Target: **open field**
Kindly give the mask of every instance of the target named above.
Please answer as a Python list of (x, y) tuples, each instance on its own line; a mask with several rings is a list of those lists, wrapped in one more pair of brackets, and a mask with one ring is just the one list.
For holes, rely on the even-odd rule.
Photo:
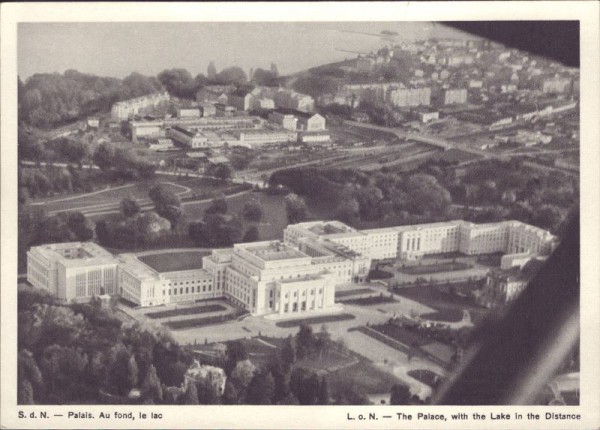
[(243, 314), (221, 314), (212, 316), (189, 319), (178, 320), (174, 321), (165, 322), (162, 324), (172, 330), (182, 330), (189, 329), (211, 325), (226, 323), (227, 322), (236, 319)]
[(138, 257), (140, 260), (155, 270), (160, 273), (183, 270), (198, 269), (202, 268), (202, 257), (211, 253), (207, 251), (186, 251), (184, 252), (168, 252), (157, 254), (147, 255)]
[(206, 305), (190, 307), (183, 308), (173, 309), (162, 311), (146, 313), (145, 316), (152, 319), (166, 318), (178, 316), (190, 315), (213, 312), (225, 310), (226, 309), (224, 306), (217, 304), (209, 304), (211, 305)]
[(433, 321), (454, 322), (458, 322), (462, 320), (463, 314), (461, 310), (457, 309), (449, 308), (445, 308), (447, 309), (442, 309), (436, 312), (424, 314), (421, 315), (421, 318)]
[(307, 318), (285, 321), (277, 322), (276, 324), (278, 327), (287, 328), (303, 325), (320, 324), (348, 320), (356, 318), (351, 314), (339, 314), (337, 315), (328, 315), (324, 316)]
[(352, 298), (339, 301), (344, 304), (363, 306), (367, 306), (374, 305), (397, 302), (397, 300), (392, 297), (388, 295), (384, 296), (385, 295), (377, 295), (373, 296), (357, 298)]

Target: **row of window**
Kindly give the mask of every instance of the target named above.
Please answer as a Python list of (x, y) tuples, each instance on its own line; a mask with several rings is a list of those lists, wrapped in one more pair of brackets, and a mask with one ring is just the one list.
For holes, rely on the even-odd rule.
[[(178, 295), (178, 290), (179, 291), (179, 295), (189, 294), (193, 294), (203, 292), (211, 292), (212, 290), (212, 286), (210, 285), (202, 285), (202, 292), (199, 285), (196, 292), (196, 287), (189, 287), (185, 287), (185, 293), (184, 291), (184, 287), (180, 287), (179, 290), (177, 288), (169, 289), (168, 290), (168, 295)], [(167, 295), (167, 290), (163, 290), (163, 296)]]

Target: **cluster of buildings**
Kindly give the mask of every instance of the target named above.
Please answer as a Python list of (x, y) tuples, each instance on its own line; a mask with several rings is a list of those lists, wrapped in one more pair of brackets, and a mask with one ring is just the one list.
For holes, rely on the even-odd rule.
[(114, 104), (111, 109), (111, 119), (114, 121), (125, 121), (137, 115), (143, 114), (146, 110), (158, 107), (158, 106), (167, 104), (170, 100), (169, 92), (163, 92), (161, 93), (155, 93), (131, 99), (118, 102)]
[[(276, 144), (307, 143), (312, 144), (330, 142), (330, 136), (323, 117), (313, 112), (315, 103), (312, 97), (289, 90), (278, 88), (258, 87), (249, 92), (241, 92), (231, 85), (210, 85), (197, 92), (197, 102), (177, 105), (176, 116), (162, 116), (144, 115), (144, 108), (150, 108), (169, 100), (168, 94), (156, 94), (117, 103), (113, 106), (113, 120), (127, 121), (127, 128), (133, 143), (144, 142), (152, 149), (159, 151), (171, 150), (177, 147), (188, 149), (202, 149), (240, 146), (250, 148)], [(262, 117), (247, 114), (251, 110), (258, 110)]]
[[(467, 127), (493, 130), (512, 126), (517, 122), (525, 122), (574, 109), (579, 97), (579, 75), (577, 70), (564, 67), (558, 64), (492, 43), (476, 41), (461, 41), (437, 39), (403, 42), (395, 46), (345, 61), (340, 69), (348, 72), (335, 93), (321, 95), (318, 99), (319, 105), (338, 104), (353, 107), (352, 117), (364, 122), (377, 120), (368, 106), (359, 106), (364, 102), (386, 107), (401, 114), (395, 122), (421, 129), (423, 124), (448, 118), (457, 119)], [(417, 110), (429, 109), (437, 112), (437, 119), (430, 112), (419, 119)], [(509, 112), (500, 106), (504, 104), (522, 112)]]
[(191, 267), (183, 270), (160, 272), (131, 254), (113, 255), (93, 242), (53, 244), (32, 247), (28, 253), (28, 281), (34, 286), (45, 290), (66, 301), (88, 299), (94, 295), (115, 294), (141, 306), (153, 306), (177, 302), (212, 299), (224, 297), (254, 315), (285, 314), (325, 311), (333, 307), (336, 285), (366, 282), (372, 260), (401, 259), (415, 259), (430, 254), (458, 252), (468, 255), (506, 253), (502, 264), (509, 270), (532, 256), (549, 254), (555, 243), (555, 237), (546, 231), (517, 221), (482, 224), (458, 221), (365, 230), (357, 230), (337, 221), (315, 221), (291, 225), (286, 228), (283, 240), (236, 244), (232, 248), (214, 250)]
[[(270, 110), (268, 114), (268, 119), (250, 115), (230, 116), (188, 116), (161, 119), (151, 118), (142, 118), (130, 121), (129, 126), (132, 142), (138, 142), (144, 140), (148, 141), (151, 148), (162, 149), (162, 147), (153, 146), (162, 140), (166, 147), (178, 146), (187, 149), (219, 148), (226, 146), (232, 147), (239, 146), (253, 148), (271, 144), (328, 142), (330, 138), (326, 125), (325, 118), (318, 114), (282, 108)], [(169, 139), (171, 144), (163, 139)]]

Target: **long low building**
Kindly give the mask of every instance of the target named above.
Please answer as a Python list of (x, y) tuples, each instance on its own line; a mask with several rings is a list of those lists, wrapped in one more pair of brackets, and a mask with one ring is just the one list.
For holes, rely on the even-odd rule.
[(146, 264), (132, 254), (114, 255), (92, 242), (72, 242), (32, 247), (28, 253), (28, 265), (27, 280), (34, 286), (47, 291), (63, 300), (86, 300), (94, 296), (106, 294), (118, 294), (124, 298), (140, 306), (152, 306), (184, 301), (208, 299), (222, 296), (222, 288), (213, 285), (213, 275), (201, 268), (202, 259), (198, 258), (198, 264), (184, 270), (160, 272)]
[(296, 245), (301, 237), (322, 237), (348, 247), (373, 259), (385, 259), (398, 258), (411, 260), (420, 258), (426, 255), (457, 252), (469, 255), (488, 254), (492, 253), (515, 254), (527, 252), (535, 254), (548, 254), (552, 249), (556, 241), (555, 237), (545, 230), (517, 221), (510, 221), (482, 224), (476, 224), (460, 220), (443, 222), (372, 229), (358, 231), (337, 221), (318, 221), (302, 223), (288, 226), (284, 233), (285, 240)]
[(334, 306), (335, 287), (339, 285), (365, 282), (373, 260), (394, 259), (416, 259), (431, 254), (458, 252), (468, 255), (487, 254), (491, 253), (541, 255), (550, 253), (557, 239), (545, 230), (516, 221), (478, 224), (458, 220), (445, 222), (364, 230), (359, 231), (338, 221), (316, 221), (289, 225), (284, 232), (284, 240), (236, 244), (232, 248), (217, 250), (181, 270), (173, 271), (159, 271), (132, 254), (113, 255), (93, 242), (53, 244), (32, 247), (28, 253), (28, 281), (34, 286), (45, 290), (64, 300), (84, 300), (96, 295), (115, 294), (141, 306), (153, 306), (172, 303), (219, 298), (227, 299), (255, 315), (281, 314), (325, 311)]

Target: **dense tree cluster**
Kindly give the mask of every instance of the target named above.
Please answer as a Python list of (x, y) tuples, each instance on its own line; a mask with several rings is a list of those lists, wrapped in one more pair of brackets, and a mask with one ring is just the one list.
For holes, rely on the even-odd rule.
[(76, 241), (87, 241), (93, 238), (94, 232), (94, 228), (93, 223), (86, 218), (81, 212), (64, 212), (54, 215), (46, 215), (42, 209), (38, 208), (20, 208), (18, 216), (18, 256), (19, 274), (24, 272), (26, 267), (26, 254), (30, 247), (43, 244), (52, 243), (60, 243)]
[(170, 222), (171, 227), (175, 227), (182, 215), (183, 211), (181, 207), (181, 201), (177, 195), (169, 190), (163, 184), (157, 184), (150, 189), (149, 194), (150, 199), (152, 200), (155, 206), (156, 213)]
[(131, 149), (123, 149), (107, 143), (102, 143), (97, 147), (92, 156), (94, 164), (111, 179), (122, 180), (147, 179), (153, 177), (155, 172), (156, 166), (148, 161), (140, 157)]
[(290, 192), (285, 198), (285, 204), (288, 223), (293, 224), (301, 222), (306, 220), (308, 216), (308, 209), (304, 199), (296, 194)]
[(205, 213), (203, 220), (199, 222), (190, 223), (189, 228), (189, 236), (198, 246), (211, 247), (229, 247), (236, 243), (240, 242), (243, 236), (243, 227), (240, 219), (236, 216), (232, 216), (215, 213)]
[[(271, 177), (269, 182), (271, 186), (281, 185), (320, 204), (326, 204), (336, 209), (336, 218), (352, 224), (361, 221), (378, 221), (388, 218), (408, 218), (410, 214), (419, 217), (443, 216), (451, 203), (450, 193), (431, 175), (419, 174), (405, 175), (377, 172), (372, 174), (350, 169), (342, 169), (321, 170), (310, 168), (296, 168), (275, 172)], [(288, 218), (289, 222), (297, 222), (298, 217)]]
[(190, 355), (173, 340), (168, 333), (134, 323), (123, 323), (110, 307), (95, 299), (90, 304), (60, 304), (43, 292), (19, 291), (18, 302), (18, 400), (20, 404), (32, 404), (105, 403), (106, 396), (126, 397), (132, 388), (141, 389), (143, 403), (167, 403), (169, 387), (177, 390), (182, 383), (185, 373), (192, 361)]
[(49, 74), (35, 74), (27, 79), (24, 83), (19, 79), (19, 120), (36, 127), (47, 128), (75, 121), (81, 118), (101, 112), (109, 111), (113, 103), (120, 100), (132, 98), (159, 91), (161, 87), (160, 82), (154, 77), (147, 77), (137, 73), (133, 73), (122, 80), (116, 78), (100, 77), (71, 70), (67, 70), (62, 74), (57, 73)]
[[(269, 179), (270, 188), (282, 186), (320, 206), (329, 208), (339, 220), (355, 225), (372, 222), (383, 223), (388, 225), (440, 221), (452, 218), (461, 218), (476, 222), (490, 222), (508, 219), (515, 219), (556, 232), (567, 212), (579, 199), (579, 188), (577, 179), (561, 173), (545, 173), (534, 170), (517, 161), (504, 162), (495, 160), (484, 161), (463, 168), (461, 174), (457, 174), (455, 166), (446, 162), (432, 160), (420, 166), (418, 172), (402, 172), (387, 168), (374, 172), (365, 172), (355, 169), (333, 169), (295, 168), (276, 171)], [(451, 208), (454, 203), (463, 208)]]
[(459, 176), (454, 168), (443, 162), (430, 162), (419, 168), (423, 172), (435, 177), (451, 194), (452, 201), (464, 205), (467, 209), (465, 218), (477, 222), (491, 222), (506, 219), (516, 219), (549, 230), (554, 233), (559, 233), (559, 228), (569, 209), (579, 203), (579, 184), (578, 179), (561, 172), (544, 172), (530, 168), (518, 160), (506, 161), (488, 160), (466, 167), (463, 174)]
[(88, 192), (92, 190), (94, 181), (99, 175), (88, 172), (84, 172), (76, 169), (71, 166), (66, 167), (48, 166), (38, 168), (21, 167), (18, 171), (18, 184), (19, 198), (21, 203), (25, 203), (31, 198), (45, 197), (55, 194), (83, 192)]
[[(97, 222), (95, 226), (95, 231), (98, 242), (102, 245), (122, 249), (133, 249), (141, 247), (146, 247), (159, 242), (170, 235), (171, 223), (166, 219), (158, 215), (156, 212), (152, 211), (142, 213), (138, 212), (130, 212), (129, 208), (121, 206), (123, 213), (108, 217)], [(124, 215), (128, 213), (131, 215)]]
[[(202, 220), (190, 223), (188, 227), (189, 236), (198, 246), (205, 247), (229, 247), (236, 243), (243, 242), (250, 242), (258, 240), (259, 234), (257, 227), (252, 224), (244, 233), (244, 228), (240, 214), (231, 215), (227, 213), (228, 209), (227, 202), (224, 195), (220, 195), (213, 199), (210, 205), (204, 212)], [(259, 221), (257, 209), (255, 205), (259, 202), (251, 201), (246, 204), (242, 210), (242, 214), (246, 220), (256, 222), (247, 218), (249, 208), (252, 208), (250, 216)], [(258, 210), (260, 210), (260, 217), (262, 217), (262, 210), (258, 203)]]

